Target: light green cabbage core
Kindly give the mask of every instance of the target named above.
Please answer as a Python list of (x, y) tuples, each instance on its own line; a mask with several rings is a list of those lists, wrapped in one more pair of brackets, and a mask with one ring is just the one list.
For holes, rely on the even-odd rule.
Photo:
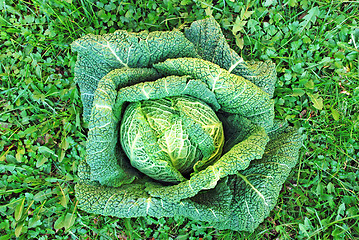
[(171, 97), (155, 100), (148, 100), (129, 104), (125, 111), (120, 128), (120, 137), (121, 145), (128, 158), (130, 159), (131, 165), (143, 173), (157, 180), (176, 183), (186, 180), (185, 176), (194, 171), (197, 172), (214, 163), (221, 155), (224, 142), (224, 134), (222, 124), (212, 109), (205, 103), (197, 99), (186, 96), (179, 97)]

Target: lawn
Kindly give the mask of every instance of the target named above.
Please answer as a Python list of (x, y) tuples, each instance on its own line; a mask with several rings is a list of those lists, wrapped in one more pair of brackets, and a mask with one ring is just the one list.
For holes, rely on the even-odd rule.
[[(260, 1), (212, 0), (135, 1), (103, 0), (93, 1), (87, 0), (21, 1), (1, 0), (0, 6), (0, 240), (19, 238), (26, 239), (359, 239), (359, 3), (354, 1), (298, 0), (281, 1), (273, 0)], [(283, 186), (276, 207), (254, 233), (218, 230), (209, 224), (180, 217), (155, 219), (150, 217), (123, 219), (90, 214), (78, 209), (73, 186), (77, 181), (77, 166), (84, 156), (87, 130), (82, 118), (82, 105), (79, 91), (74, 81), (74, 67), (77, 57), (70, 46), (73, 41), (89, 33), (99, 34), (110, 33), (121, 28), (132, 32), (182, 29), (192, 22), (211, 15), (218, 21), (230, 45), (246, 60), (270, 60), (276, 63), (276, 69), (278, 78), (274, 95), (276, 118), (286, 120), (297, 129), (304, 139), (298, 163)]]

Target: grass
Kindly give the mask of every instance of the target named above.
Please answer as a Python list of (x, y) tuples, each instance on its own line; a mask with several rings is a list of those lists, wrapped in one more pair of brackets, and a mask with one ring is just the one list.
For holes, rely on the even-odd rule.
[[(173, 1), (111, 1), (107, 0), (25, 1), (1, 0), (0, 5), (0, 203), (0, 240), (16, 238), (26, 239), (242, 239), (359, 239), (359, 233), (359, 68), (359, 4), (353, 1), (299, 1), (295, 0), (281, 1), (274, 0), (237, 2), (233, 0)], [(151, 30), (168, 30), (180, 28), (211, 13), (221, 25), (232, 47), (248, 60), (263, 60), (270, 59), (277, 64), (278, 80), (275, 95), (276, 117), (287, 120), (297, 127), (305, 139), (298, 164), (284, 185), (276, 207), (254, 233), (219, 231), (207, 224), (182, 218), (155, 218), (121, 219), (88, 214), (78, 209), (73, 187), (77, 180), (76, 169), (85, 151), (86, 130), (83, 126), (81, 104), (78, 90), (73, 81), (73, 72), (76, 56), (70, 49), (70, 42), (87, 33), (101, 34), (121, 29), (132, 31)]]

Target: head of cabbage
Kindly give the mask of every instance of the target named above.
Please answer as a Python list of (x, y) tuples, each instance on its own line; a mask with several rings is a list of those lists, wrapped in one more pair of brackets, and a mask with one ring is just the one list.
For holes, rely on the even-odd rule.
[(160, 217), (181, 215), (190, 218), (208, 222), (218, 229), (230, 229), (240, 231), (253, 231), (268, 215), (274, 206), (283, 183), (296, 163), (301, 140), (296, 130), (285, 123), (274, 119), (274, 103), (272, 99), (276, 77), (275, 67), (272, 62), (248, 62), (243, 60), (227, 43), (217, 22), (212, 18), (194, 22), (184, 33), (179, 31), (130, 33), (122, 30), (100, 36), (89, 34), (75, 41), (72, 45), (73, 50), (78, 52), (78, 60), (75, 67), (75, 80), (79, 86), (84, 109), (83, 116), (89, 124), (86, 156), (78, 168), (79, 180), (75, 189), (80, 208), (87, 212), (124, 218), (144, 216)]
[(224, 142), (224, 137), (222, 124), (212, 109), (205, 103), (197, 99), (185, 96), (178, 96), (174, 97), (153, 100), (147, 100), (139, 102), (135, 102), (128, 105), (121, 121), (120, 132), (120, 143), (132, 166), (148, 176), (156, 180), (165, 182), (176, 183), (186, 180), (184, 176), (189, 174), (193, 171), (197, 172), (205, 168), (218, 159), (221, 155)]

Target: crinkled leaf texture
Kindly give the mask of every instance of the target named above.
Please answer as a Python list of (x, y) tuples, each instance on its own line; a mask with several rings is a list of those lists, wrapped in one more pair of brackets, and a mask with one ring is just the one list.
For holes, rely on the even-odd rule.
[[(270, 62), (246, 62), (228, 46), (218, 24), (213, 18), (194, 22), (184, 33), (178, 31), (129, 33), (124, 30), (102, 36), (87, 35), (74, 42), (72, 46), (73, 50), (78, 52), (78, 59), (75, 69), (75, 79), (80, 88), (84, 111), (84, 119), (89, 122), (86, 156), (78, 168), (79, 181), (75, 188), (80, 208), (91, 213), (115, 216), (123, 218), (145, 216), (157, 217), (182, 215), (190, 218), (209, 222), (219, 229), (230, 229), (240, 231), (253, 231), (268, 215), (275, 205), (278, 195), (283, 183), (296, 163), (301, 140), (296, 130), (283, 123), (274, 120), (274, 106), (272, 98), (276, 77), (274, 64)], [(175, 179), (180, 179), (179, 183), (171, 184), (156, 181), (132, 167), (119, 141), (119, 127), (124, 114), (125, 107), (130, 103), (166, 98), (177, 96), (187, 96), (201, 100), (213, 109), (223, 124), (225, 141), (222, 156), (217, 160), (209, 165), (199, 163), (193, 173), (187, 177), (173, 175)], [(151, 146), (142, 146), (150, 154), (151, 166), (161, 159), (161, 150)], [(169, 175), (176, 174), (170, 163), (162, 161), (161, 166), (157, 168)], [(150, 132), (148, 137), (155, 138)]]

